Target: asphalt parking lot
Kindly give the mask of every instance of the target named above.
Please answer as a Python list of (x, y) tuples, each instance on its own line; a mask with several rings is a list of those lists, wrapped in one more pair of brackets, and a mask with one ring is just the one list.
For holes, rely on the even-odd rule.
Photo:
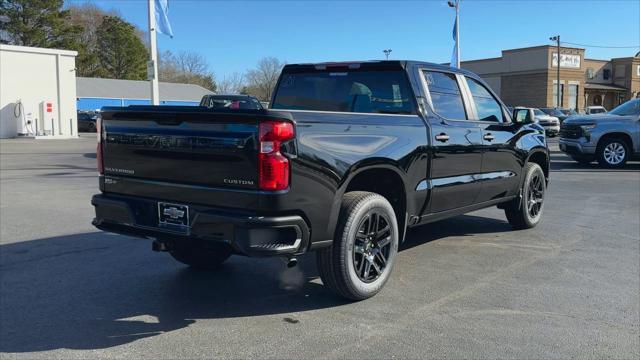
[(638, 358), (640, 354), (640, 163), (631, 163), (621, 171), (574, 164), (552, 144), (552, 175), (541, 226), (531, 230), (512, 232), (500, 210), (492, 208), (415, 229), (409, 233), (389, 283), (380, 295), (360, 303), (347, 303), (324, 290), (315, 270), (315, 256), (304, 256), (297, 268), (287, 270), (281, 260), (234, 257), (217, 274), (189, 270), (165, 254), (151, 252), (151, 242), (99, 232), (90, 225), (93, 213), (89, 198), (97, 191), (94, 134), (70, 141), (0, 140), (0, 351), (2, 359), (21, 358), (373, 358)]

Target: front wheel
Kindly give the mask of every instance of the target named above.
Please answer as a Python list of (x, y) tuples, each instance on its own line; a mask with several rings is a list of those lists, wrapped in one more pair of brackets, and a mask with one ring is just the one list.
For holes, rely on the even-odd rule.
[(540, 222), (544, 206), (544, 202), (546, 187), (546, 181), (544, 173), (541, 167), (535, 163), (527, 163), (524, 170), (525, 177), (521, 191), (522, 196), (520, 201), (514, 201), (506, 206), (504, 210), (508, 221), (514, 229), (526, 229), (535, 227)]
[(618, 138), (610, 138), (602, 141), (597, 148), (598, 161), (601, 166), (612, 168), (618, 168), (624, 166), (628, 159), (629, 153), (630, 152), (629, 147), (626, 142)]
[(362, 300), (373, 296), (380, 291), (388, 279), (393, 267), (398, 247), (398, 228), (395, 214), (392, 206), (383, 196), (374, 193), (357, 191), (345, 194), (341, 206), (340, 217), (332, 247), (320, 250), (317, 254), (317, 261), (320, 277), (326, 286), (343, 297), (353, 300)]

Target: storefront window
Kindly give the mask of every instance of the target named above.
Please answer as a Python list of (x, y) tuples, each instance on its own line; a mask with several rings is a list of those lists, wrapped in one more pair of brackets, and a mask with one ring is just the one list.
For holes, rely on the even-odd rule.
[(568, 108), (573, 109), (577, 109), (578, 88), (578, 85), (570, 84), (568, 90), (569, 88), (568, 104)]
[(553, 86), (553, 106), (556, 107), (562, 107), (563, 105), (563, 98), (564, 86), (562, 83), (560, 86), (560, 104), (557, 103), (558, 94), (557, 93), (558, 88), (557, 83), (554, 83)]

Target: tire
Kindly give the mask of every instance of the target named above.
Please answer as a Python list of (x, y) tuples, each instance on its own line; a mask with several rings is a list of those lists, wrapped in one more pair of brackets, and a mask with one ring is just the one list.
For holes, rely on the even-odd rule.
[(219, 268), (221, 264), (229, 258), (232, 253), (231, 247), (225, 244), (214, 244), (206, 247), (201, 244), (191, 243), (177, 246), (169, 252), (174, 259), (193, 268), (205, 270), (211, 270)]
[(597, 150), (597, 159), (599, 164), (604, 167), (611, 168), (619, 168), (624, 166), (629, 158), (630, 150), (629, 145), (623, 139), (616, 137), (603, 139), (598, 145)]
[(333, 245), (317, 252), (317, 263), (320, 276), (324, 284), (339, 295), (351, 300), (361, 300), (369, 298), (378, 293), (387, 281), (394, 265), (398, 247), (398, 228), (395, 213), (390, 203), (383, 196), (374, 193), (357, 191), (345, 194), (342, 201), (339, 219), (335, 234)]
[(542, 169), (537, 163), (527, 163), (524, 170), (525, 176), (521, 191), (522, 198), (506, 206), (504, 210), (508, 221), (515, 230), (528, 229), (536, 226), (540, 222), (544, 207), (544, 200), (546, 189), (546, 180)]
[(571, 156), (572, 159), (582, 165), (588, 165), (595, 160), (593, 159), (595, 158), (587, 157)]
[(92, 122), (90, 122), (88, 126), (88, 132), (96, 132), (96, 124)]

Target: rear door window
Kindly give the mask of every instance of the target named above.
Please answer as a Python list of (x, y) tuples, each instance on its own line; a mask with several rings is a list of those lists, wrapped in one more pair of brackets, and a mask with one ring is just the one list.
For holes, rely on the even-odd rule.
[(413, 94), (404, 72), (400, 71), (328, 71), (283, 74), (281, 79), (271, 108), (276, 109), (309, 110), (345, 112), (399, 114), (415, 114)]
[(428, 71), (424, 71), (424, 75), (434, 109), (437, 114), (447, 119), (460, 120), (464, 120), (468, 119), (465, 109), (460, 89), (454, 74), (448, 73)]

